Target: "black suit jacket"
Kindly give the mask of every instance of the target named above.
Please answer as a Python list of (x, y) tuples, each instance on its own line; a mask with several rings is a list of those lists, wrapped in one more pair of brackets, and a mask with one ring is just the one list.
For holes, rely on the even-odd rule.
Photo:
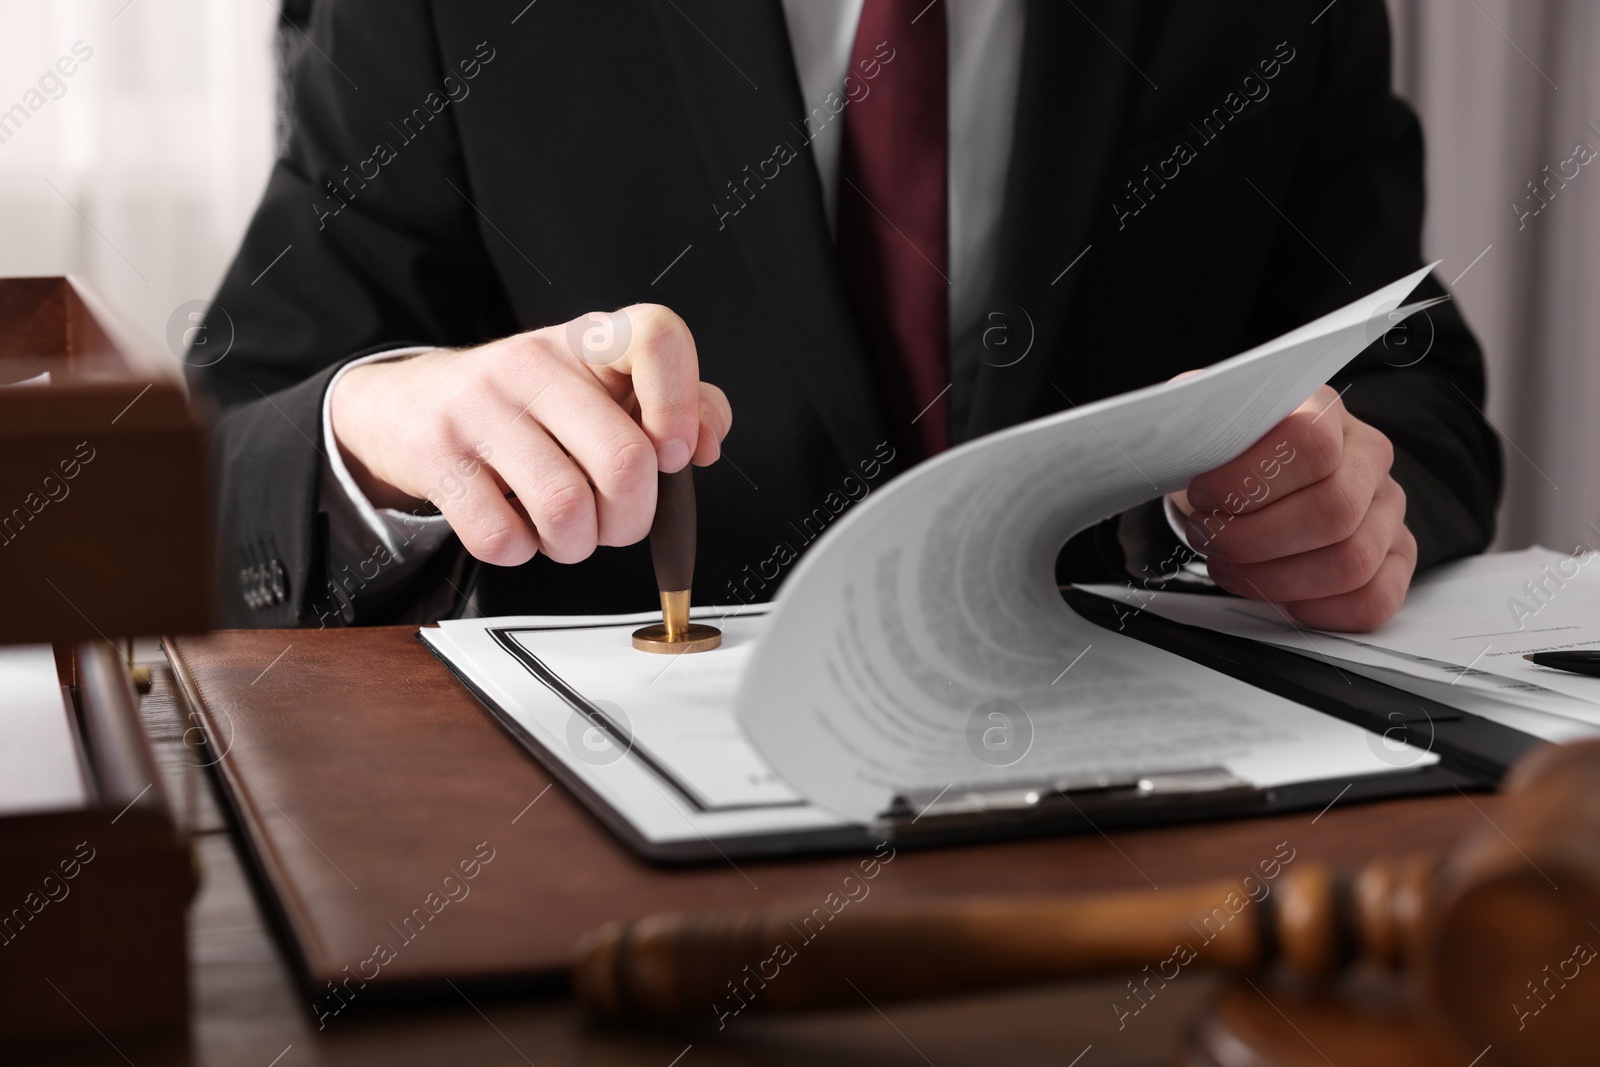
[[(462, 346), (642, 300), (667, 304), (684, 317), (696, 337), (703, 377), (727, 390), (736, 417), (725, 460), (701, 472), (697, 602), (769, 597), (797, 554), (848, 505), (905, 467), (836, 265), (803, 122), (815, 101), (802, 101), (779, 0), (606, 0), (432, 4), (417, 0), (320, 0), (291, 73), (292, 138), (211, 312), (211, 341), (232, 322), (229, 355), (192, 378), (226, 409), (215, 434), (221, 619), (232, 625), (310, 625), (336, 620), (336, 589), (364, 622), (398, 619), (451, 576), (458, 546), (396, 596), (365, 596), (360, 574), (329, 574), (317, 501), (322, 397), (333, 371), (359, 352), (405, 343)], [(963, 439), (1213, 363), (1327, 311), (1420, 266), (1422, 139), (1415, 116), (1389, 93), (1389, 39), (1382, 1), (1309, 2), (1030, 1), (994, 305), (1009, 310), (1013, 347), (981, 364)], [(1349, 409), (1390, 435), (1423, 565), (1484, 548), (1491, 536), (1500, 479), (1498, 443), (1484, 421), (1482, 355), (1452, 304), (1431, 309), (1431, 349), (1369, 349), (1339, 380)], [(477, 601), (486, 613), (644, 610), (656, 600), (646, 550), (603, 548), (583, 564), (476, 569)], [(1063, 575), (1104, 578), (1120, 561), (1104, 531), (1079, 537), (1063, 555)], [(780, 144), (798, 155), (769, 176)]]

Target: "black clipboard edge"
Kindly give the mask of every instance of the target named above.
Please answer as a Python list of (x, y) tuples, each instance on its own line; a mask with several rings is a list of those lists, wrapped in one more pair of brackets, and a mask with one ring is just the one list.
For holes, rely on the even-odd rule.
[[(1148, 611), (1118, 612), (1121, 603), (1077, 588), (1063, 588), (1063, 597), (1078, 615), (1109, 630), (1118, 631), (1242, 681), (1376, 733), (1438, 754), (1442, 763), (1467, 779), (1479, 790), (1494, 790), (1509, 768), (1524, 753), (1547, 742), (1523, 732), (1366, 677), (1340, 670), (1332, 663), (1278, 647), (1167, 620)], [(1165, 592), (1156, 595), (1187, 596), (1208, 594)]]

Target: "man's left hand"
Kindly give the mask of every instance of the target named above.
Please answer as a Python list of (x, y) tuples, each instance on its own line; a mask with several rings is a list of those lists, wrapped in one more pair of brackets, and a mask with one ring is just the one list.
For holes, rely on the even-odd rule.
[(1245, 597), (1279, 603), (1299, 622), (1319, 630), (1370, 631), (1390, 619), (1403, 603), (1417, 560), (1417, 544), (1405, 524), (1406, 494), (1390, 475), (1393, 447), (1385, 434), (1349, 414), (1332, 388), (1325, 386), (1241, 456), (1192, 480), (1187, 491), (1175, 492), (1170, 498), (1187, 517), (1189, 545), (1206, 555), (1210, 577), (1226, 591)]

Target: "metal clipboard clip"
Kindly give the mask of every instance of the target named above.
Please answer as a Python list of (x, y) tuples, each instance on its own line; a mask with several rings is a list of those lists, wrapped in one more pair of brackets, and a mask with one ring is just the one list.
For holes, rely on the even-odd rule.
[(898, 792), (888, 809), (873, 822), (874, 832), (902, 840), (985, 829), (1004, 836), (1008, 832), (1037, 832), (1042, 829), (1071, 829), (1212, 817), (1269, 805), (1273, 792), (1236, 776), (1224, 766), (1208, 766), (1193, 769), (1121, 775), (1078, 776), (1024, 782)]

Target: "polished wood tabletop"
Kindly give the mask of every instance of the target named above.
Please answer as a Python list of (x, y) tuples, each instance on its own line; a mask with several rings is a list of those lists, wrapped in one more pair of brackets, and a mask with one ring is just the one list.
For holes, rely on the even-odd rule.
[[(435, 1001), (342, 1014), (319, 1029), (306, 997), (295, 987), (290, 967), (205, 768), (184, 737), (194, 726), (164, 665), (156, 665), (142, 708), (179, 815), (193, 831), (202, 882), (190, 912), (191, 1020), (187, 1034), (99, 1034), (33, 1047), (12, 1063), (301, 1067), (305, 1065), (516, 1064), (641, 1064), (663, 1067), (739, 1064), (915, 1065), (1044, 1064), (1100, 1067), (1167, 1064), (1186, 1027), (1202, 1014), (1219, 986), (1216, 977), (1197, 971), (1170, 983), (1134, 1017), (1126, 1013), (1128, 976), (1060, 987), (881, 1007), (864, 1001), (858, 1009), (787, 1018), (748, 1015), (693, 1030), (643, 1031), (602, 1027), (588, 1020), (569, 997), (558, 994), (491, 997), (450, 993)], [(1217, 834), (1257, 833), (1264, 839), (1291, 838), (1303, 855), (1350, 865), (1369, 855), (1447, 848), (1463, 835), (1490, 826), (1497, 798), (1450, 796), (1328, 808), (1324, 811), (1165, 831), (1119, 831), (1103, 836), (1103, 847), (1128, 861), (1132, 883), (1143, 866), (1183, 869), (1174, 849), (1200, 854)]]

